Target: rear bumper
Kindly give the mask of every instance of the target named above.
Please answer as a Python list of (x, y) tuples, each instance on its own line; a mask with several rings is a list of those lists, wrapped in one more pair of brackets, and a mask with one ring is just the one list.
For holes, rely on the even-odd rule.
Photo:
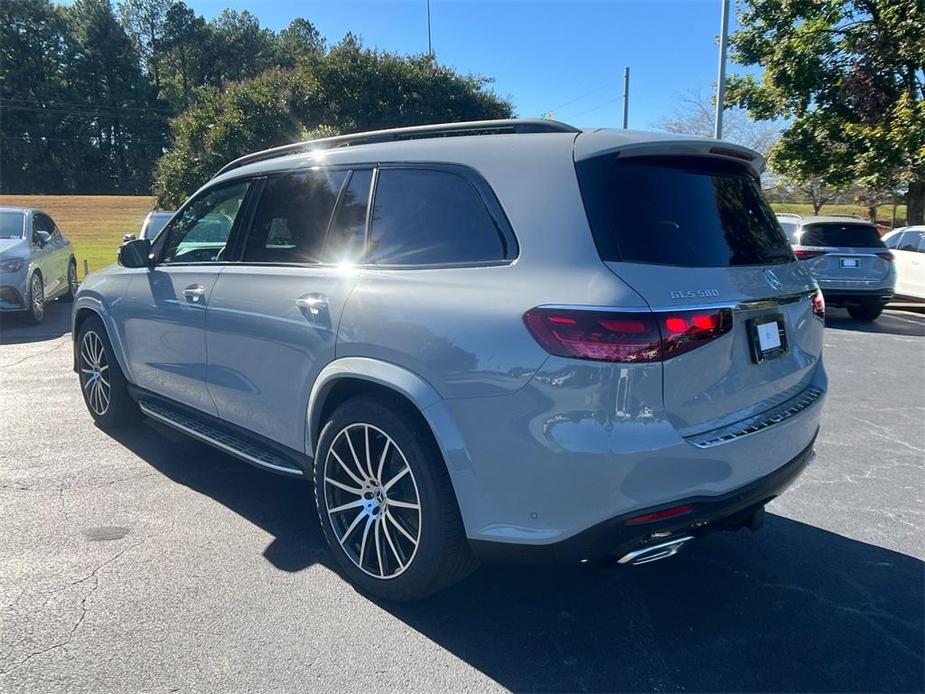
[[(609, 519), (562, 541), (543, 545), (530, 545), (470, 539), (470, 544), (477, 556), (488, 561), (538, 564), (572, 562), (600, 559), (611, 555), (620, 557), (643, 546), (667, 541), (675, 537), (698, 537), (721, 530), (732, 530), (744, 527), (755, 528), (756, 516), (766, 504), (782, 493), (804, 470), (814, 458), (815, 434), (812, 441), (794, 458), (770, 474), (732, 491), (718, 496), (692, 496), (650, 508), (638, 510)], [(690, 505), (693, 510), (683, 515), (665, 520), (635, 525), (627, 523), (633, 518), (682, 505)]]
[(884, 306), (893, 300), (894, 294), (892, 287), (873, 289), (850, 289), (822, 286), (823, 295), (827, 306), (837, 307), (860, 306)]

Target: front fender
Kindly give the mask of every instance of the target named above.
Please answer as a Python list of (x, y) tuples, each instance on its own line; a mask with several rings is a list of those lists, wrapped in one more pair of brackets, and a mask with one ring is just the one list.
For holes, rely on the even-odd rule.
[(100, 297), (90, 294), (83, 294), (79, 293), (73, 305), (71, 324), (74, 347), (73, 352), (73, 368), (77, 372), (77, 317), (84, 311), (92, 311), (103, 323), (120, 369), (129, 382), (134, 382), (125, 354), (120, 332), (110, 311)]

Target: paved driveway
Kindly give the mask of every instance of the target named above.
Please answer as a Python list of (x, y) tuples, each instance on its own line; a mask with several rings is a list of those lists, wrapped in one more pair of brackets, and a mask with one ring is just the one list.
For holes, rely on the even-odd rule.
[(425, 691), (542, 690), (575, 691), (922, 691), (925, 533), (925, 319), (911, 314), (889, 313), (869, 327), (834, 311), (825, 337), (831, 387), (817, 461), (786, 495), (772, 504), (765, 528), (753, 537), (744, 531), (706, 537), (669, 561), (622, 570), (484, 568), (463, 584), (416, 605), (381, 605), (356, 593), (335, 572), (319, 531), (308, 485), (264, 473), (197, 443), (147, 425), (114, 437), (95, 428), (84, 409), (71, 365), (66, 305), (52, 305), (47, 324), (34, 329), (6, 319), (0, 322), (0, 685), (2, 691)]

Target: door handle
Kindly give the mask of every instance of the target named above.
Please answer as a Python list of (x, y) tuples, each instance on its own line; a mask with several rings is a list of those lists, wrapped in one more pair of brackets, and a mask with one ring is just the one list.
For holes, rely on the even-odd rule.
[(204, 295), (205, 289), (203, 285), (199, 284), (195, 284), (187, 287), (183, 290), (183, 295), (188, 301), (196, 303), (200, 301)]
[(331, 327), (328, 298), (325, 294), (317, 293), (311, 293), (298, 298), (295, 301), (296, 305), (305, 318), (317, 326), (327, 328)]

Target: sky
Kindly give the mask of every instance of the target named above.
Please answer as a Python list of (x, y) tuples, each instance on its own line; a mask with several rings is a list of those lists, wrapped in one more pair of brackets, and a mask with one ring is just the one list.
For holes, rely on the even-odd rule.
[[(509, 0), (476, 3), (468, 0), (431, 0), (432, 47), (439, 61), (464, 73), (474, 73), (495, 78), (493, 90), (512, 101), (517, 116), (533, 118), (551, 111), (554, 118), (580, 126), (621, 127), (624, 66), (630, 66), (629, 128), (650, 129), (675, 110), (675, 99), (688, 89), (709, 93), (716, 81), (721, 0), (603, 0), (598, 2)], [(198, 13), (210, 20), (225, 8), (250, 11), (267, 27), (278, 31), (299, 15), (311, 21), (330, 43), (336, 43), (349, 30), (361, 37), (365, 46), (406, 54), (427, 52), (427, 6), (425, 0), (332, 1), (256, 0), (185, 0)]]

